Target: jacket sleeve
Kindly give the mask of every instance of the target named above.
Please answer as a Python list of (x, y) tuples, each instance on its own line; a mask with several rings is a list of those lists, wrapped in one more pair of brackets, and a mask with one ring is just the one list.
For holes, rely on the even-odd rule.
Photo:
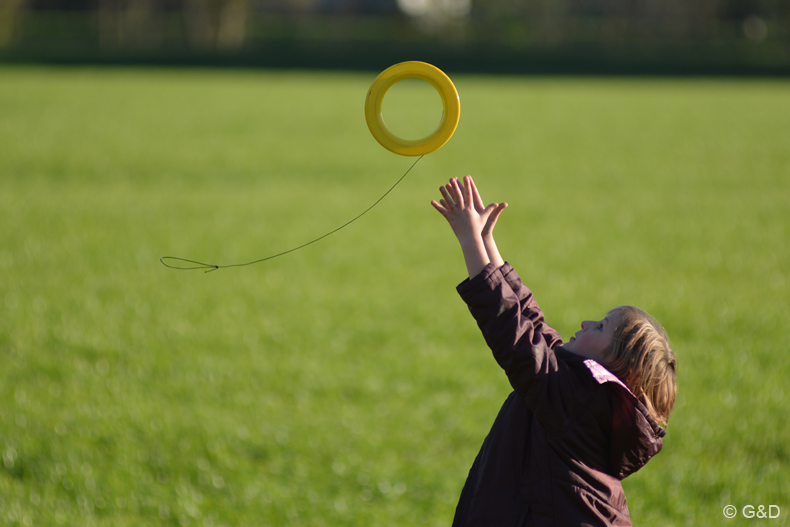
[(553, 348), (559, 341), (559, 334), (545, 323), (543, 316), (529, 289), (523, 285), (514, 270), (506, 265), (499, 269), (490, 263), (484, 270), (471, 280), (465, 280), (457, 288), (459, 294), (467, 304), (496, 360), (505, 372), (513, 388), (524, 400), (548, 431), (558, 432), (570, 424), (585, 408), (593, 392), (593, 387), (579, 370), (572, 369), (555, 355)]
[(543, 335), (550, 348), (554, 349), (558, 345), (562, 345), (562, 339), (559, 333), (545, 322), (543, 315), (530, 289), (524, 285), (517, 273), (509, 263), (505, 262), (499, 269), (508, 284), (518, 298), (522, 315), (529, 318), (532, 322), (536, 330)]

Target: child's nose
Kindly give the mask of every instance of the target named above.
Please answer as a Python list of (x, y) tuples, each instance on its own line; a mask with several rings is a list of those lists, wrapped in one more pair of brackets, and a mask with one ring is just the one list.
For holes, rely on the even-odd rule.
[(582, 321), (581, 326), (582, 330), (586, 330), (587, 328), (591, 323), (591, 321), (584, 320), (586, 321)]

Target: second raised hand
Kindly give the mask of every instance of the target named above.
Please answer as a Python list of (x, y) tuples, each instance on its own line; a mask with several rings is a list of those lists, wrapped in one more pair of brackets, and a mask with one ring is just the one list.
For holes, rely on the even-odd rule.
[(481, 232), (483, 237), (493, 237), (493, 230), (499, 217), (502, 212), (509, 205), (505, 202), (501, 203), (493, 203), (486, 207), (483, 203), (478, 190), (471, 177), (469, 177), (472, 191), (475, 208), (479, 213), (483, 213), (488, 207), (493, 207), (488, 216), (485, 224)]
[(493, 207), (482, 229), (481, 233), (485, 249), (490, 261), (498, 267), (504, 266), (504, 261), (500, 254), (496, 243), (493, 236), (493, 230), (500, 215), (508, 205), (507, 203), (493, 203), (487, 207), (485, 207), (476, 186), (472, 180), (471, 183), (472, 190), (475, 207), (479, 212), (485, 210), (489, 207)]

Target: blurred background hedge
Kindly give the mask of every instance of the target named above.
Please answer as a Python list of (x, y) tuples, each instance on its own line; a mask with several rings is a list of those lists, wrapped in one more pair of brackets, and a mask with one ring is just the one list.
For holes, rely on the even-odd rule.
[(635, 74), (719, 74), (790, 75), (790, 2), (783, 0), (459, 0), (0, 0), (0, 62), (38, 63), (230, 65), (287, 68), (331, 68), (379, 70), (395, 62), (410, 59), (426, 60), (455, 72)]

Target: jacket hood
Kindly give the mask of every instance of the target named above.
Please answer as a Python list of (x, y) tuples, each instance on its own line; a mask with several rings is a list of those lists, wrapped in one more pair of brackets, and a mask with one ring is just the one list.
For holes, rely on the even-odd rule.
[(618, 395), (613, 411), (611, 466), (613, 475), (619, 479), (623, 479), (641, 468), (662, 449), (662, 439), (667, 432), (657, 424), (646, 408), (630, 391), (626, 393), (623, 389), (618, 387)]
[(611, 474), (621, 480), (640, 469), (662, 449), (662, 439), (666, 434), (666, 430), (660, 426), (650, 414), (644, 404), (640, 402), (623, 382), (593, 359), (583, 361), (600, 384), (611, 383), (616, 395), (613, 407), (612, 434), (612, 447), (610, 459)]

